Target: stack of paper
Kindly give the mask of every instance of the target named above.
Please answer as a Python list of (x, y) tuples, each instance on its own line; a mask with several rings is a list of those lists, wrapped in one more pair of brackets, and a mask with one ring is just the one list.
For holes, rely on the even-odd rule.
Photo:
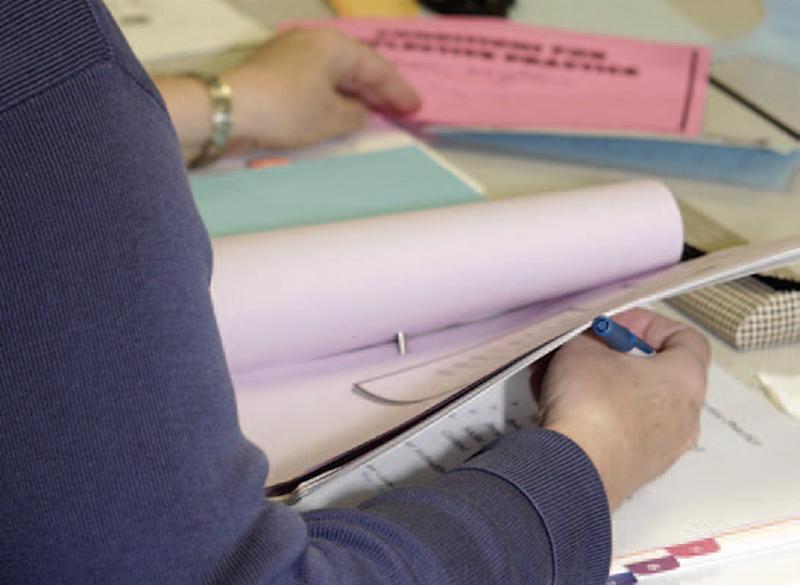
[(292, 151), (256, 151), (240, 157), (224, 159), (202, 171), (191, 173), (190, 183), (198, 210), (211, 236), (215, 237), (336, 221), (479, 201), (483, 199), (483, 188), (413, 137), (379, 116), (374, 116), (370, 124), (357, 133), (325, 142), (315, 147)]
[(264, 169), (249, 169), (191, 177), (191, 187), (199, 212), (210, 234), (215, 237), (336, 221), (479, 201), (483, 199), (480, 187), (464, 179), (441, 164), (427, 149), (412, 145), (362, 154), (351, 154), (316, 160), (283, 161)]

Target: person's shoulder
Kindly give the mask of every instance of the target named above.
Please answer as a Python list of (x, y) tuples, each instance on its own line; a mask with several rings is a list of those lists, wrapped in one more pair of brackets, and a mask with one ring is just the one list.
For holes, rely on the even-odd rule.
[(0, 65), (0, 113), (28, 99), (75, 77), (85, 70), (102, 63), (113, 63), (153, 93), (148, 77), (137, 61), (104, 4), (99, 0), (7, 0), (3, 5), (0, 23)]
[(5, 56), (0, 62), (0, 111), (7, 109), (72, 77), (78, 71), (91, 66), (99, 61), (108, 60), (112, 57), (110, 48), (98, 25), (96, 14), (88, 0), (10, 0), (4, 3), (3, 14), (0, 20), (0, 55)]

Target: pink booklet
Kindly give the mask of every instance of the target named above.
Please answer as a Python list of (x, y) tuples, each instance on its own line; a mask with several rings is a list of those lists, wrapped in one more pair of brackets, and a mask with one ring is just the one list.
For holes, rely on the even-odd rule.
[(709, 52), (705, 47), (642, 41), (517, 24), (496, 18), (436, 18), (432, 19), (337, 19), (303, 22), (299, 26), (335, 28), (376, 47), (386, 58), (395, 63), (421, 94), (424, 106), (409, 120), (421, 125), (466, 128), (540, 130), (597, 133), (624, 133), (681, 136), (696, 136), (701, 129), (709, 68)]

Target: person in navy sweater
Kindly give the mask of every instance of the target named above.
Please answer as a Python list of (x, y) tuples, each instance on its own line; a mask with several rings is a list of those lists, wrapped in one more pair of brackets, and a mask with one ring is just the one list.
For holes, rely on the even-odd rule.
[[(606, 579), (610, 553), (610, 512), (636, 489), (665, 470), (695, 440), (709, 348), (695, 330), (645, 311), (630, 312), (620, 319), (660, 351), (653, 359), (639, 360), (616, 354), (587, 336), (577, 339), (555, 354), (540, 377), (541, 428), (511, 434), (434, 483), (389, 492), (355, 509), (331, 509), (302, 514), (262, 497), (268, 466), (265, 456), (242, 436), (208, 289), (212, 267), (209, 240), (193, 204), (183, 165), (200, 151), (212, 132), (207, 88), (192, 78), (158, 79), (163, 95), (137, 62), (103, 5), (97, 0), (0, 0), (0, 584), (394, 584), (600, 584)], [(331, 33), (291, 32), (270, 41), (246, 63), (222, 74), (232, 89), (236, 142), (287, 147), (311, 143), (355, 128), (369, 107), (401, 114), (417, 107), (418, 97), (393, 69), (368, 49)]]

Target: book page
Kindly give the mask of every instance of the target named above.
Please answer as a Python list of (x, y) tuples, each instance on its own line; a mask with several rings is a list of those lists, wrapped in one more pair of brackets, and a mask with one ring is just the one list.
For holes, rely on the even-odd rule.
[[(277, 366), (306, 361), (389, 342), (401, 331), (412, 337), (486, 318), (536, 302), (556, 298), (673, 264), (679, 259), (683, 248), (681, 218), (673, 197), (663, 185), (654, 181), (639, 181), (447, 207), (213, 239), (214, 264), (211, 294), (229, 365), (236, 374)], [(628, 219), (624, 229), (616, 229), (620, 216)]]
[(538, 357), (539, 350), (529, 353), (552, 340), (557, 344), (574, 332), (584, 328), (598, 315), (615, 313), (631, 307), (666, 298), (750, 274), (761, 269), (792, 262), (800, 256), (800, 237), (726, 249), (646, 275), (635, 277), (567, 296), (553, 302), (537, 321), (492, 340), (432, 362), (386, 372), (380, 376), (359, 380), (356, 385), (360, 392), (384, 401), (400, 403), (456, 393), (470, 387), (476, 380), (503, 379), (531, 363)]
[(614, 548), (616, 557), (637, 551), (695, 540), (703, 536), (713, 536), (735, 528), (800, 515), (800, 466), (796, 463), (800, 448), (800, 422), (777, 410), (759, 390), (746, 386), (718, 366), (712, 366), (709, 379), (709, 390), (701, 417), (701, 435), (696, 447), (686, 455), (661, 478), (646, 486), (620, 507), (614, 517)]

